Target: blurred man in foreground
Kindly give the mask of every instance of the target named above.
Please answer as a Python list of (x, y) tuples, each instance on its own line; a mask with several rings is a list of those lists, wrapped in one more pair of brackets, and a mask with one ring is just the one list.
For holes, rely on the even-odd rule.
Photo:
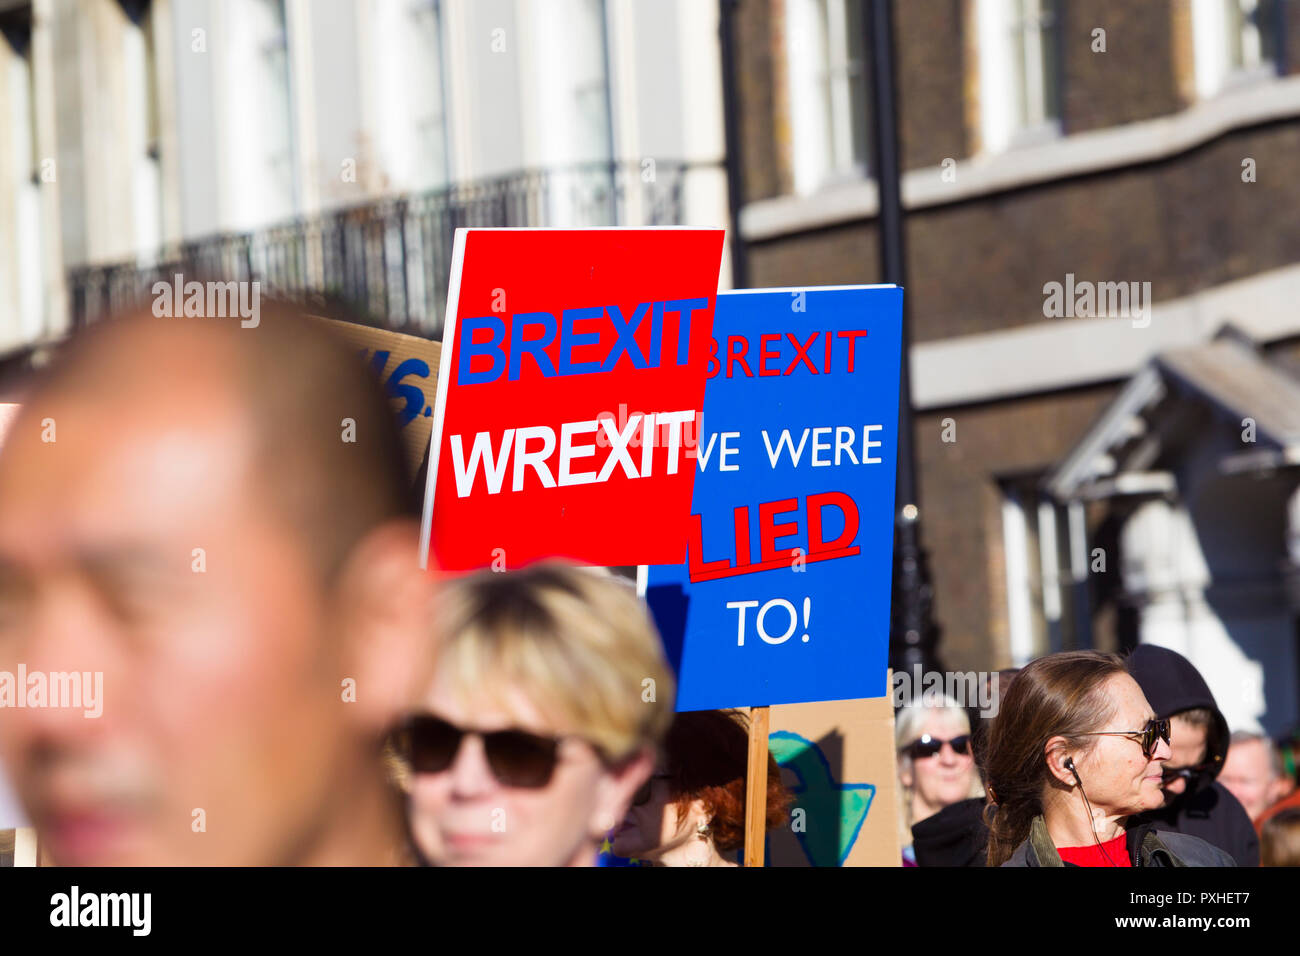
[(60, 864), (381, 864), (398, 860), (403, 828), (376, 754), (384, 731), (427, 679), (418, 647), (428, 640), (431, 584), (418, 567), (418, 533), (394, 421), (380, 390), (351, 351), (283, 305), (264, 302), (258, 328), (219, 318), (156, 318), (146, 313), (105, 321), (77, 338), (29, 390), (0, 457), (0, 672), (102, 674), (102, 713), (94, 718), (78, 707), (26, 706), (0, 712), (0, 756), (50, 859)]

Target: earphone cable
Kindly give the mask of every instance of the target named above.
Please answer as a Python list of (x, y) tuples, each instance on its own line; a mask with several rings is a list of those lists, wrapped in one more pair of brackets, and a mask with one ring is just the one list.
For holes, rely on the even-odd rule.
[(1084, 800), (1093, 834), (1095, 843), (1102, 854), (1106, 859), (1110, 866), (1117, 867), (1117, 865), (1109, 855), (1097, 836), (1093, 813), (1091, 806), (1081, 781), (1075, 770), (1075, 778), (1079, 785), (1080, 793)]

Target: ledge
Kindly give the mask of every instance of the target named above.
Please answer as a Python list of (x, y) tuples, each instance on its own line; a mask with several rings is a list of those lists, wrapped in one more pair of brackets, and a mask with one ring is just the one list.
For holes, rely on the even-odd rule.
[(916, 410), (942, 408), (1120, 380), (1128, 377), (1158, 352), (1205, 342), (1229, 319), (1259, 344), (1300, 335), (1300, 265), (1292, 265), (1229, 282), (1184, 297), (1153, 303), (1148, 327), (1138, 328), (1127, 318), (1066, 318), (1035, 321), (1018, 327), (916, 344), (911, 349), (912, 398)]
[[(957, 161), (954, 182), (945, 182), (939, 165), (904, 172), (901, 187), (903, 206), (909, 210), (924, 209), (1052, 181), (1155, 161), (1178, 155), (1229, 132), (1300, 115), (1300, 75), (1241, 87), (1168, 116), (1073, 135), (1035, 146)], [(871, 179), (829, 187), (810, 196), (785, 196), (751, 202), (740, 210), (740, 233), (747, 241), (760, 241), (836, 225), (873, 219), (878, 211), (877, 186)]]

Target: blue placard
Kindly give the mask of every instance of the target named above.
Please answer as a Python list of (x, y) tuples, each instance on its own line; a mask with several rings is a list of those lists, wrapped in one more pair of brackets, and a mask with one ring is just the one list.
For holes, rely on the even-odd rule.
[(718, 295), (714, 324), (715, 355), (711, 360), (698, 447), (691, 539), (685, 564), (652, 566), (646, 570), (645, 594), (678, 677), (678, 711), (885, 696), (890, 607), (903, 290), (893, 285), (729, 292)]

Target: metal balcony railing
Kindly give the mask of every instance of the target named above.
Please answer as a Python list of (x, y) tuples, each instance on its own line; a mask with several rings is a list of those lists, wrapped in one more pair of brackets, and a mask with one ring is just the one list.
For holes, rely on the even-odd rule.
[(683, 180), (691, 166), (683, 162), (631, 163), (619, 162), (535, 170), (409, 195), (380, 199), (242, 233), (216, 235), (164, 248), (144, 259), (74, 268), (67, 272), (71, 324), (75, 330), (111, 312), (150, 302), (155, 281), (171, 283), (178, 272), (187, 280), (260, 281), (262, 293), (307, 300), (321, 296), (343, 302), (368, 323), (431, 337), (441, 335), (456, 227), (544, 226), (679, 225), (683, 214)]

